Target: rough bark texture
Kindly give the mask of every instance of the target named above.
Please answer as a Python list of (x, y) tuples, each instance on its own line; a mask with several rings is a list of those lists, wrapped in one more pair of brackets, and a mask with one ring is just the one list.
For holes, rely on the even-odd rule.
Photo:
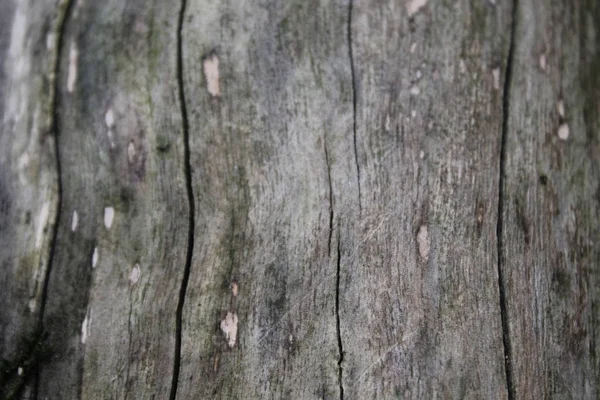
[(594, 399), (600, 395), (600, 249), (600, 6), (593, 0), (452, 0), (323, 0), (167, 1), (7, 0), (0, 4), (0, 127), (0, 398), (47, 399), (209, 399), (529, 398)]

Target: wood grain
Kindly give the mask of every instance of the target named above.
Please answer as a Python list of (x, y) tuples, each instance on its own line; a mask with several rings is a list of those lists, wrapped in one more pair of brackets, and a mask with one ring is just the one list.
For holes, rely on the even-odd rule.
[[(178, 398), (339, 398), (338, 365), (339, 354), (336, 324), (336, 248), (332, 239), (331, 164), (341, 149), (332, 150), (352, 136), (352, 89), (346, 39), (347, 5), (333, 1), (220, 2), (189, 1), (185, 14), (183, 32), (184, 83), (189, 120), (192, 177), (196, 212), (194, 254), (183, 315), (181, 373), (179, 377)], [(229, 341), (220, 327), (228, 312), (237, 317), (237, 335), (235, 343)], [(219, 91), (215, 80), (218, 67)]]
[[(0, 58), (2, 62), (0, 78), (0, 291), (0, 397), (14, 395), (31, 376), (44, 353), (40, 328), (40, 319), (44, 304), (45, 283), (51, 261), (56, 218), (59, 201), (59, 189), (53, 118), (55, 60), (57, 55), (57, 33), (63, 11), (55, 0), (42, 1), (4, 1), (0, 6)], [(32, 396), (32, 386), (28, 386), (23, 397)]]
[(62, 173), (62, 205), (54, 267), (50, 278), (44, 325), (49, 332), (54, 354), (50, 363), (41, 371), (39, 398), (61, 399), (88, 398), (167, 398), (170, 392), (175, 357), (176, 313), (186, 257), (189, 214), (185, 183), (183, 134), (176, 73), (178, 10), (165, 2), (121, 1), (93, 2), (84, 1), (73, 4), (63, 39), (64, 50), (60, 62), (58, 114), (59, 150)]
[(502, 201), (504, 205), (502, 247), (502, 266), (508, 306), (513, 380), (517, 398), (596, 399), (600, 394), (599, 333), (600, 268), (599, 229), (600, 195), (599, 177), (600, 132), (600, 8), (596, 2), (553, 1), (550, 8), (543, 1), (519, 0), (508, 114)]
[(350, 241), (341, 243), (340, 319), (344, 350), (343, 377), (345, 398), (507, 398), (498, 280), (496, 232), (500, 151), (502, 132), (503, 87), (510, 36), (510, 5), (505, 2), (495, 5), (480, 1), (428, 2), (416, 11), (410, 2), (356, 1), (353, 8), (351, 29), (356, 98), (356, 146), (361, 192), (361, 214), (345, 216), (358, 222), (349, 231)]
[(0, 322), (0, 399), (97, 399), (389, 399), (393, 398), (594, 399), (600, 395), (600, 310), (600, 6), (593, 0), (454, 0), (324, 0), (166, 1), (8, 0), (0, 3)]

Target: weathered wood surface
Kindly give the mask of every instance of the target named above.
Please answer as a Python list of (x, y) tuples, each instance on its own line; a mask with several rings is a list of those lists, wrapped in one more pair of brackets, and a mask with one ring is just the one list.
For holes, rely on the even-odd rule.
[(592, 399), (600, 397), (600, 248), (600, 32), (600, 4), (595, 1), (554, 1), (549, 8), (540, 0), (519, 0), (516, 16), (514, 51), (510, 87), (508, 94), (507, 134), (505, 139), (503, 176), (501, 260), (506, 297), (514, 394), (527, 398), (553, 398)]
[(425, 398), (597, 398), (600, 391), (599, 331), (600, 265), (600, 8), (593, 0), (534, 0), (378, 1), (368, 0), (176, 2), (48, 0), (40, 2), (5, 1), (0, 4), (1, 101), (0, 167), (0, 397), (36, 399), (105, 398), (300, 398), (305, 399)]

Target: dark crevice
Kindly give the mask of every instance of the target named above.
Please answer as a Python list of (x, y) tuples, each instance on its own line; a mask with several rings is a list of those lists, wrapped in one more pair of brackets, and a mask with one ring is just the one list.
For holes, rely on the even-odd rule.
[[(340, 399), (344, 399), (343, 383), (342, 378), (343, 369), (342, 365), (344, 357), (340, 326), (339, 300), (340, 284), (340, 270), (341, 264), (340, 257), (341, 253), (340, 248), (340, 237), (339, 226), (338, 229), (336, 263), (336, 290), (335, 303), (336, 325), (338, 348), (339, 357), (338, 360), (338, 383), (340, 395)], [(325, 138), (324, 139), (324, 151), (327, 170), (327, 177), (329, 189), (329, 223), (328, 246), (328, 253), (330, 260), (332, 255), (331, 253), (334, 228), (334, 208), (333, 189), (331, 175), (331, 166)]]
[(499, 292), (504, 351), (506, 381), (509, 400), (515, 399), (515, 390), (513, 382), (512, 361), (512, 354), (509, 325), (507, 310), (507, 305), (502, 253), (503, 249), (504, 184), (505, 184), (506, 144), (506, 140), (508, 133), (508, 124), (510, 109), (510, 87), (512, 79), (512, 67), (513, 63), (517, 20), (517, 13), (518, 1), (514, 0), (512, 13), (511, 30), (504, 85), (503, 96), (503, 110), (502, 133), (500, 154), (499, 177), (499, 190), (497, 232), (497, 256)]
[(331, 167), (326, 143), (324, 138), (324, 150), (325, 158), (327, 169), (327, 175), (329, 191), (329, 225), (328, 248), (328, 254), (331, 259), (331, 248), (333, 232), (334, 211), (333, 200), (333, 195), (331, 175)]
[(336, 323), (338, 346), (339, 355), (338, 364), (338, 380), (340, 396), (340, 400), (344, 400), (343, 375), (343, 366), (344, 356), (343, 345), (340, 326), (339, 298), (340, 290), (340, 275), (341, 257), (340, 232), (338, 227), (337, 250), (337, 257), (336, 261), (337, 265), (336, 282), (336, 298), (335, 302), (336, 312)]
[[(55, 27), (56, 37), (55, 51), (52, 68), (52, 81), (50, 97), (50, 119), (49, 130), (48, 134), (54, 136), (55, 165), (57, 177), (57, 200), (56, 213), (53, 226), (47, 266), (43, 280), (43, 284), (40, 302), (40, 308), (38, 316), (37, 329), (40, 333), (44, 333), (44, 313), (48, 294), (49, 280), (53, 265), (57, 242), (59, 224), (61, 216), (62, 208), (63, 189), (62, 182), (62, 170), (60, 157), (58, 123), (58, 102), (60, 61), (62, 57), (65, 39), (66, 23), (74, 4), (74, 0), (69, 0), (61, 5), (59, 5)], [(38, 366), (35, 373), (35, 382), (32, 395), (33, 399), (38, 399), (40, 375), (40, 370)]]
[(189, 209), (189, 219), (187, 251), (182, 283), (180, 288), (179, 299), (176, 314), (176, 339), (174, 357), (174, 363), (170, 399), (175, 400), (177, 394), (178, 380), (180, 369), (181, 352), (182, 330), (182, 318), (183, 310), (190, 274), (192, 259), (194, 240), (195, 216), (195, 210), (190, 161), (189, 124), (184, 87), (183, 66), (182, 41), (182, 35), (184, 18), (186, 7), (186, 0), (182, 0), (178, 18), (177, 33), (177, 75), (179, 102), (180, 102), (184, 141), (184, 156), (186, 187)]
[(352, 41), (352, 26), (353, 4), (353, 0), (350, 0), (349, 4), (347, 28), (347, 32), (348, 48), (350, 64), (352, 84), (353, 119), (353, 145), (355, 162), (357, 173), (359, 212), (362, 212), (362, 206), (360, 170), (357, 148), (357, 121), (356, 117), (357, 113), (357, 94), (355, 70), (354, 61)]

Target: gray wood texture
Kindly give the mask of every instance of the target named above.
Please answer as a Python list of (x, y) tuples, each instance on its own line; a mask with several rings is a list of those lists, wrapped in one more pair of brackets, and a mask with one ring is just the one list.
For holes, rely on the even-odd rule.
[(600, 395), (600, 246), (600, 6), (593, 0), (458, 0), (178, 1), (7, 0), (0, 3), (0, 111), (0, 399), (394, 399), (398, 398), (595, 399)]
[(544, 1), (520, 0), (516, 15), (515, 42), (508, 105), (502, 204), (502, 266), (505, 284), (514, 391), (525, 398), (591, 399), (600, 397), (600, 329), (600, 224), (600, 36), (600, 5), (594, 1), (555, 1), (547, 8)]

